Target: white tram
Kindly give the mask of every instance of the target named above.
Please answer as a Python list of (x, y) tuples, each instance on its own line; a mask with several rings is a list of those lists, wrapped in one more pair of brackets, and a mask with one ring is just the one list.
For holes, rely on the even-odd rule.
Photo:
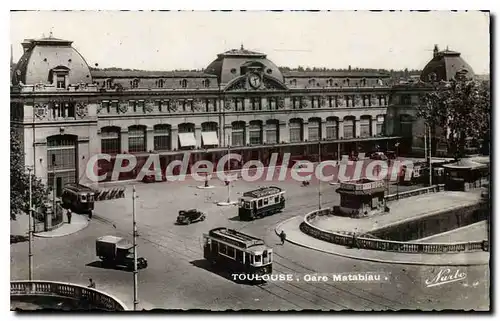
[(218, 265), (231, 272), (241, 273), (261, 277), (272, 272), (273, 251), (270, 247), (266, 246), (263, 240), (234, 230), (223, 227), (211, 229), (208, 234), (204, 234), (204, 257), (214, 265)]
[(278, 187), (270, 186), (268, 187), (263, 187), (252, 191), (246, 192), (239, 199), (239, 216), (241, 220), (249, 220), (274, 214), (281, 211), (285, 208), (285, 199), (284, 197), (285, 191)]

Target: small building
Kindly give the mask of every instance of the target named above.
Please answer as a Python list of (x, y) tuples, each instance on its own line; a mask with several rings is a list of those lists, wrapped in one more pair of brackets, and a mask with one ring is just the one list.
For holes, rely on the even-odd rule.
[(445, 188), (448, 190), (452, 190), (467, 191), (474, 188), (478, 188), (482, 187), (482, 184), (487, 182), (488, 172), (489, 172), (487, 164), (476, 162), (468, 158), (465, 158), (453, 163), (443, 165), (445, 172)]
[(386, 188), (384, 180), (374, 181), (364, 178), (357, 181), (342, 182), (336, 191), (340, 194), (341, 200), (340, 206), (335, 209), (337, 215), (353, 217), (362, 217), (376, 214), (383, 213), (385, 208), (385, 200), (384, 196)]

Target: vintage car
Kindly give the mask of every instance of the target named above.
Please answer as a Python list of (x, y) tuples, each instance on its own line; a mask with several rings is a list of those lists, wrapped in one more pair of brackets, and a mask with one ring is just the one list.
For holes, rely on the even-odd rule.
[[(101, 260), (103, 266), (116, 267), (124, 267), (130, 270), (134, 268), (134, 248), (132, 243), (122, 237), (112, 236), (108, 235), (108, 236), (99, 237), (96, 241), (96, 254)], [(137, 260), (137, 269), (145, 269), (148, 265), (147, 260), (140, 256)]]
[(200, 221), (204, 221), (206, 217), (205, 213), (202, 212), (195, 209), (192, 209), (188, 210), (180, 210), (177, 219), (177, 224), (180, 224), (187, 225), (191, 223)]
[[(142, 182), (146, 183), (150, 183), (161, 182), (156, 177), (156, 175), (151, 174), (149, 175), (145, 175), (143, 179), (142, 178)], [(164, 172), (163, 174), (162, 172), (162, 177), (161, 181), (168, 181), (167, 180), (167, 179)]]
[(382, 161), (388, 160), (388, 157), (382, 152), (374, 152), (370, 155), (370, 159), (375, 160), (384, 160)]

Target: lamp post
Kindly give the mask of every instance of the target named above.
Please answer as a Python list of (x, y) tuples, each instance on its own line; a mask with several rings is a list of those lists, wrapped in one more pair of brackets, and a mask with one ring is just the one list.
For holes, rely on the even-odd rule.
[[(318, 179), (318, 209), (321, 210), (321, 181), (321, 175), (317, 175), (319, 176)], [(320, 165), (322, 161), (321, 158), (321, 139), (318, 143), (318, 166)]]
[(56, 198), (56, 178), (55, 174), (56, 160), (56, 155), (54, 154), (53, 153), (51, 157), (53, 180), (53, 185), (52, 183), (53, 193), (53, 198), (52, 203), (53, 213), (55, 213), (56, 209), (55, 210)]
[[(399, 184), (400, 176), (398, 172), (398, 175), (396, 185), (397, 189), (396, 194), (397, 199), (399, 199)], [(399, 155), (399, 144), (401, 143), (397, 142), (396, 143), (395, 145), (396, 149), (396, 159), (398, 159)], [(406, 175), (406, 170), (405, 173)]]
[[(226, 178), (227, 190), (228, 195), (227, 196), (227, 201), (225, 202), (218, 202), (217, 205), (220, 206), (227, 206), (236, 204), (236, 202), (232, 201), (231, 200), (231, 181), (228, 179), (230, 178)], [(227, 143), (228, 169), (228, 173), (230, 173), (231, 169), (231, 160), (229, 156), (230, 156), (230, 137), (228, 134), (227, 139)]]
[(137, 258), (137, 244), (136, 240), (137, 236), (136, 213), (136, 193), (135, 186), (133, 186), (133, 192), (132, 194), (133, 200), (132, 199), (133, 210), (133, 245), (134, 265), (133, 277), (134, 295), (134, 311), (136, 311), (138, 306), (138, 281)]
[(33, 213), (32, 208), (32, 172), (31, 174), (32, 168), (28, 166), (29, 184), (29, 224), (29, 255), (28, 253), (29, 259), (29, 281), (33, 281), (33, 262), (32, 243), (33, 236), (32, 221), (32, 217)]

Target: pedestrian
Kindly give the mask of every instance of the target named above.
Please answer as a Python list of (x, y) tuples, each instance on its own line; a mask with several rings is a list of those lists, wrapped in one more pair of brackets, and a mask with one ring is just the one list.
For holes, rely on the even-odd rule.
[(89, 210), (88, 215), (88, 219), (91, 220), (92, 219), (93, 211), (91, 210)]
[(279, 235), (279, 236), (281, 240), (281, 245), (283, 245), (286, 239), (286, 235), (284, 231), (282, 230), (280, 234)]
[(67, 213), (68, 224), (71, 224), (72, 213), (70, 208), (68, 208)]
[(359, 246), (356, 233), (354, 232), (352, 235), (352, 247), (355, 248), (359, 248)]
[(94, 288), (95, 290), (96, 286), (96, 285), (92, 278), (89, 278), (89, 283), (88, 288)]

